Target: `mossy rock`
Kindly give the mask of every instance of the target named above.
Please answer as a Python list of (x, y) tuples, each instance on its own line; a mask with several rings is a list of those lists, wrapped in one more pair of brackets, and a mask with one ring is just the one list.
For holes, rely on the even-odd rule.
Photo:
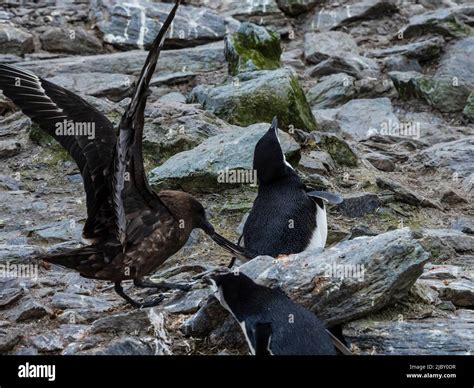
[(354, 167), (358, 166), (358, 158), (353, 150), (346, 141), (342, 139), (335, 135), (329, 134), (322, 134), (320, 140), (320, 144), (321, 148), (328, 152), (337, 164), (341, 166)]
[(467, 100), (467, 103), (463, 111), (464, 114), (470, 121), (474, 121), (474, 92), (472, 92), (469, 96)]
[(228, 73), (234, 76), (242, 72), (257, 70), (273, 70), (281, 67), (280, 59), (282, 51), (280, 43), (280, 37), (277, 33), (269, 31), (263, 27), (250, 23), (244, 22), (236, 32), (225, 37), (225, 56), (228, 63)]
[(316, 122), (296, 75), (289, 69), (280, 69), (271, 71), (259, 71), (242, 74), (236, 77), (232, 83), (214, 87), (198, 86), (191, 93), (189, 102), (199, 102), (207, 110), (226, 121), (232, 124), (244, 126), (262, 122), (270, 122), (276, 115), (281, 129), (287, 130), (293, 128), (309, 131), (317, 130)]
[(469, 17), (465, 6), (462, 5), (454, 7), (444, 8), (438, 10), (430, 11), (417, 15), (413, 16), (410, 20), (409, 24), (403, 29), (403, 37), (408, 39), (419, 36), (430, 34), (437, 34), (453, 38), (458, 38), (472, 35), (474, 34), (474, 30), (470, 25)]
[[(255, 146), (259, 139), (268, 131), (270, 124), (259, 123), (240, 130), (223, 133), (209, 138), (193, 149), (176, 154), (161, 165), (150, 172), (150, 182), (155, 189), (172, 188), (177, 188), (192, 192), (212, 193), (234, 187), (249, 185), (254, 188), (256, 182), (253, 167), (253, 155)], [(292, 137), (286, 133), (280, 132), (280, 139), (283, 151), (289, 163), (296, 166), (299, 161), (300, 157), (300, 147)], [(231, 177), (239, 175), (247, 179), (233, 181)]]
[(415, 72), (390, 72), (390, 76), (401, 98), (404, 99), (416, 98), (424, 100), (427, 104), (442, 112), (457, 112), (462, 111), (466, 104), (471, 91), (468, 85), (461, 80), (455, 77), (445, 76), (431, 76), (425, 75)]

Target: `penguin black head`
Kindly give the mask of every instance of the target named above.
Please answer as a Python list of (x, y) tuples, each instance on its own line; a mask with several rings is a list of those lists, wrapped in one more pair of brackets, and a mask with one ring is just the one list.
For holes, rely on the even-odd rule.
[(229, 272), (222, 274), (214, 275), (209, 277), (209, 281), (212, 283), (214, 294), (221, 304), (239, 320), (242, 320), (246, 314), (242, 311), (243, 301), (255, 294), (255, 289), (260, 287), (248, 277), (239, 272)]
[(278, 180), (288, 175), (292, 168), (287, 162), (283, 153), (278, 136), (278, 122), (276, 117), (274, 117), (270, 128), (266, 133), (257, 143), (254, 152), (253, 167), (257, 172), (257, 177), (260, 184), (268, 184)]

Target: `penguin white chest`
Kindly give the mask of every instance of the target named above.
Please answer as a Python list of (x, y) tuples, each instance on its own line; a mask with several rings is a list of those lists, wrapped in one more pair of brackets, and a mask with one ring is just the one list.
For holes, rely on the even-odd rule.
[(305, 250), (312, 250), (316, 248), (324, 248), (326, 244), (327, 236), (327, 218), (325, 206), (322, 208), (316, 204), (316, 228), (314, 231), (309, 244), (308, 245)]

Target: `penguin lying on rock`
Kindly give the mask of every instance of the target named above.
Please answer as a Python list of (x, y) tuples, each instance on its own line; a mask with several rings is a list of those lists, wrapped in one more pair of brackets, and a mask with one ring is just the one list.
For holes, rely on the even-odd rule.
[(257, 142), (254, 153), (253, 167), (256, 171), (259, 185), (258, 193), (248, 218), (245, 223), (241, 238), (246, 249), (254, 257), (258, 255), (268, 255), (274, 257), (281, 255), (292, 254), (316, 248), (324, 248), (327, 238), (327, 221), (325, 203), (338, 204), (342, 202), (342, 197), (333, 193), (322, 191), (313, 191), (303, 183), (296, 172), (286, 160), (279, 141), (277, 117), (274, 117), (269, 131)]
[(342, 344), (325, 329), (321, 321), (310, 311), (290, 300), (282, 291), (258, 285), (245, 275), (238, 272), (228, 272), (230, 273), (209, 275), (207, 279), (212, 285), (214, 295), (225, 309), (229, 311), (240, 325), (253, 355), (335, 355), (336, 351), (333, 340), (347, 350)]

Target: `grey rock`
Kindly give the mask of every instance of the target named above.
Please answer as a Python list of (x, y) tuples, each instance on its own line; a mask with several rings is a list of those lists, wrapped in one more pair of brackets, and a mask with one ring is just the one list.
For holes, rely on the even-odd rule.
[(431, 229), (427, 228), (421, 230), (422, 236), (420, 243), (426, 251), (430, 253), (432, 257), (432, 261), (438, 263), (443, 263), (452, 258), (462, 255), (470, 254), (474, 253), (474, 236), (468, 235), (459, 231), (451, 229)]
[(162, 161), (179, 152), (189, 150), (200, 144), (206, 139), (212, 136), (220, 134), (227, 131), (229, 127), (227, 123), (213, 115), (211, 112), (203, 111), (198, 104), (182, 104), (178, 102), (160, 101), (158, 106), (150, 105), (150, 111), (146, 111), (143, 145), (145, 154), (148, 158), (156, 162)]
[[(449, 46), (440, 61), (436, 76), (441, 77), (445, 76), (452, 77), (456, 77), (459, 81), (460, 84), (466, 84), (473, 88), (474, 88), (474, 59), (472, 53), (474, 50), (474, 36), (470, 36), (453, 43), (453, 44)], [(473, 17), (474, 15), (474, 6), (473, 9)]]
[(297, 16), (301, 14), (305, 13), (309, 11), (322, 2), (321, 0), (275, 0), (278, 6), (286, 15), (293, 16)]
[(434, 305), (438, 306), (442, 302), (439, 298), (439, 294), (437, 291), (426, 285), (422, 284), (417, 280), (410, 291), (411, 295), (415, 296), (416, 300), (421, 300), (425, 304), (430, 305)]
[(441, 196), (440, 202), (445, 205), (455, 205), (460, 204), (467, 203), (469, 202), (465, 198), (455, 191), (451, 189), (447, 189), (449, 190), (444, 191)]
[(390, 134), (392, 128), (398, 128), (399, 124), (398, 118), (394, 115), (391, 100), (385, 97), (374, 99), (358, 99), (352, 100), (343, 105), (339, 110), (336, 117), (340, 125), (341, 130), (355, 139), (360, 140), (367, 138), (376, 133), (387, 135)]
[(86, 324), (91, 323), (104, 316), (102, 311), (96, 311), (86, 308), (70, 308), (72, 309), (67, 309), (57, 315), (57, 321), (63, 324), (74, 324), (72, 325), (81, 324)]
[(422, 72), (422, 68), (417, 60), (415, 59), (408, 58), (402, 55), (393, 55), (383, 59), (383, 65), (387, 72), (397, 71), (401, 72), (405, 72), (414, 71), (421, 73)]
[(366, 319), (349, 323), (343, 327), (343, 336), (351, 347), (358, 349), (358, 353), (365, 354), (410, 355), (465, 355), (472, 354), (474, 341), (472, 327), (474, 320), (474, 313), (470, 310), (460, 310), (446, 318), (440, 318), (436, 317), (417, 320), (391, 321), (377, 321)]
[(209, 297), (200, 309), (193, 315), (184, 322), (183, 329), (185, 335), (190, 336), (203, 337), (207, 336), (227, 318), (228, 313), (214, 297)]
[(95, 290), (98, 283), (95, 280), (82, 277), (79, 273), (75, 272), (67, 272), (61, 280), (66, 286), (65, 291), (67, 293), (73, 293), (78, 294), (91, 295)]
[(191, 81), (195, 79), (196, 74), (190, 71), (177, 71), (177, 72), (161, 74), (153, 77), (150, 82), (150, 86), (174, 85), (177, 84), (186, 83)]
[(3, 307), (16, 301), (21, 298), (21, 297), (23, 293), (22, 289), (18, 288), (8, 288), (4, 289), (0, 289), (0, 307)]
[(72, 29), (71, 28), (67, 29), (58, 27), (48, 27), (45, 32), (41, 34), (40, 39), (44, 50), (52, 52), (62, 52), (72, 54), (96, 54), (103, 51), (102, 43), (94, 34), (79, 27)]
[(17, 141), (13, 139), (9, 139), (5, 140), (0, 140), (0, 159), (6, 159), (14, 156), (20, 153), (21, 149), (21, 144)]
[(319, 109), (335, 107), (352, 99), (355, 95), (354, 78), (343, 73), (338, 73), (321, 78), (316, 85), (309, 89), (307, 96), (308, 101), (313, 109)]
[(0, 353), (4, 354), (9, 351), (11, 350), (20, 342), (22, 338), (21, 331), (10, 328), (5, 329), (1, 328), (0, 329)]
[(375, 236), (378, 234), (370, 230), (370, 228), (366, 225), (356, 225), (352, 227), (351, 226), (349, 239), (352, 239), (363, 236)]
[(235, 33), (226, 35), (224, 42), (225, 46), (225, 56), (228, 63), (229, 74), (234, 76), (242, 72), (258, 70), (274, 70), (281, 66), (280, 59), (282, 51), (280, 44), (280, 38), (279, 34), (269, 31), (263, 27), (252, 23), (245, 22), (241, 24)]
[(332, 108), (326, 109), (312, 109), (313, 116), (314, 116), (318, 125), (318, 129), (323, 132), (336, 134), (341, 133), (340, 126), (336, 119), (336, 115), (339, 110), (340, 109)]
[(210, 292), (210, 288), (200, 289), (194, 290), (185, 294), (186, 295), (179, 296), (168, 302), (164, 307), (165, 311), (166, 311), (172, 314), (191, 314), (196, 312), (204, 300), (209, 296)]
[(425, 166), (436, 168), (444, 168), (453, 173), (453, 179), (455, 180), (469, 177), (472, 172), (474, 157), (474, 136), (468, 136), (462, 139), (443, 143), (436, 144), (419, 152), (418, 158), (424, 162)]
[(381, 202), (376, 194), (368, 193), (354, 193), (343, 197), (344, 201), (336, 207), (341, 211), (341, 213), (347, 217), (353, 218), (362, 217), (366, 214), (375, 211), (381, 206)]
[(58, 334), (53, 331), (46, 334), (42, 334), (31, 337), (30, 341), (31, 341), (32, 345), (36, 348), (41, 352), (52, 352), (60, 350), (64, 347), (64, 343), (62, 339)]
[(371, 19), (392, 14), (398, 10), (397, 4), (395, 1), (387, 0), (368, 0), (355, 3), (355, 4), (346, 5), (331, 9), (327, 9), (323, 8), (315, 13), (308, 28), (310, 30), (328, 31), (348, 24), (358, 20)]
[(474, 15), (474, 7), (471, 5), (459, 5), (459, 6), (444, 8), (437, 10), (427, 12), (411, 17), (407, 26), (404, 27), (401, 31), (403, 38), (409, 39), (414, 37), (432, 33), (443, 35), (449, 37), (463, 37), (471, 34), (472, 29), (469, 25), (472, 15)]
[(83, 225), (75, 222), (75, 220), (70, 221), (66, 220), (46, 224), (33, 227), (27, 228), (28, 236), (36, 240), (42, 240), (45, 242), (55, 243), (53, 242), (69, 241), (73, 240), (77, 241), (81, 241), (82, 229)]
[(354, 39), (348, 34), (338, 31), (326, 31), (328, 32), (315, 33), (311, 32), (304, 34), (304, 57), (307, 63), (317, 64), (331, 57), (336, 56), (343, 57), (349, 54), (359, 55), (359, 49)]
[(186, 102), (186, 96), (178, 92), (172, 92), (161, 96), (158, 100), (159, 102), (170, 103), (168, 102), (185, 104)]
[(91, 352), (95, 355), (115, 355), (113, 356), (130, 355), (140, 356), (149, 355), (154, 355), (154, 352), (151, 346), (137, 338), (131, 337), (124, 337), (116, 340), (106, 345), (104, 348)]
[(439, 56), (445, 43), (443, 38), (439, 37), (433, 37), (433, 38), (411, 43), (393, 46), (381, 49), (374, 49), (366, 53), (366, 55), (373, 58), (379, 58), (396, 55), (402, 55), (408, 58), (423, 60), (430, 60)]
[[(104, 34), (104, 41), (122, 49), (141, 48), (149, 48), (157, 34), (164, 20), (172, 8), (172, 4), (156, 3), (141, 0), (134, 3), (115, 4), (105, 10), (105, 14), (110, 14), (109, 19), (101, 21), (98, 26)], [(173, 29), (167, 33), (165, 44), (169, 47), (188, 47), (223, 39), (226, 30), (225, 19), (207, 8), (199, 8), (188, 5), (181, 5), (176, 14), (173, 24)]]
[(106, 300), (102, 297), (97, 297), (82, 295), (61, 292), (57, 292), (53, 297), (51, 302), (53, 307), (64, 310), (67, 309), (92, 309), (96, 311), (101, 311), (101, 312), (109, 310), (114, 306), (112, 303)]
[(211, 331), (208, 336), (209, 343), (213, 346), (222, 347), (243, 348), (248, 354), (248, 346), (245, 340), (242, 330), (236, 320), (225, 310), (226, 315), (221, 325), (220, 325)]
[(313, 67), (307, 70), (308, 76), (315, 77), (319, 77), (339, 73), (345, 73), (358, 79), (361, 79), (365, 77), (369, 77), (376, 78), (380, 76), (380, 68), (376, 61), (370, 58), (355, 54), (348, 53), (344, 56), (333, 56), (319, 63)]
[(449, 279), (451, 280), (456, 279), (461, 275), (462, 270), (460, 266), (450, 265), (427, 265), (425, 268), (425, 272), (420, 276), (420, 280), (422, 279), (426, 279), (445, 280)]
[[(76, 57), (78, 56), (64, 58), (45, 60), (37, 60), (18, 63), (17, 65), (23, 68), (27, 69), (44, 78), (50, 77), (62, 73), (66, 73), (70, 74), (75, 73), (95, 73), (100, 72), (108, 74), (138, 74), (141, 70), (144, 62), (148, 53), (142, 50), (133, 50), (131, 51), (97, 55)], [(175, 50), (164, 50), (161, 54), (156, 69), (156, 74), (163, 76), (167, 73), (176, 73), (178, 69), (182, 72), (204, 73), (222, 68), (225, 64), (223, 48), (223, 41), (195, 47)]]
[(5, 64), (13, 63), (22, 61), (22, 57), (19, 56), (14, 54), (0, 54), (0, 63)]
[(474, 279), (470, 278), (465, 279), (461, 279), (450, 282), (449, 284), (439, 290), (440, 296), (443, 300), (444, 299), (451, 301), (454, 305), (464, 307), (470, 307), (474, 306)]
[(334, 162), (330, 154), (324, 151), (311, 151), (309, 155), (302, 155), (299, 163), (298, 168), (309, 173), (313, 172), (325, 175), (329, 172), (333, 171), (336, 167)]
[(34, 49), (34, 42), (33, 35), (20, 29), (10, 25), (1, 23), (0, 26), (0, 54), (10, 54), (23, 55), (26, 53), (31, 53)]
[(57, 330), (58, 335), (65, 341), (72, 341), (81, 340), (85, 337), (89, 335), (89, 331), (90, 327), (89, 325), (73, 324), (61, 324)]
[(219, 13), (227, 17), (226, 20), (230, 31), (235, 31), (238, 27), (236, 21), (245, 22), (250, 22), (264, 26), (280, 34), (288, 34), (289, 29), (288, 24), (289, 22), (284, 13), (279, 9), (275, 0), (255, 1), (257, 2), (246, 3), (239, 0), (230, 0), (223, 2), (208, 2), (203, 5), (213, 9)]
[[(422, 272), (429, 255), (423, 249), (416, 239), (415, 234), (407, 227), (371, 237), (361, 237), (340, 243), (322, 252), (310, 252), (288, 256), (284, 261), (264, 256), (256, 258), (238, 268), (241, 271), (263, 285), (280, 287), (296, 302), (316, 313), (329, 327), (358, 318), (392, 304), (404, 297)], [(345, 272), (345, 278), (341, 272)]]
[(423, 75), (416, 72), (390, 72), (389, 74), (398, 92), (399, 96), (403, 99), (407, 99), (415, 97), (424, 100), (426, 103), (442, 112), (453, 112), (462, 111), (466, 104), (470, 93), (470, 87), (465, 81), (454, 76), (433, 76)]
[[(242, 183), (252, 184), (253, 180), (252, 167), (253, 150), (257, 142), (269, 128), (269, 124), (256, 124), (244, 129), (240, 129), (212, 137), (204, 141), (192, 150), (182, 152), (173, 156), (160, 166), (152, 170), (149, 175), (150, 183), (155, 187), (179, 187), (187, 191), (210, 192), (221, 190), (239, 183), (226, 179), (226, 168), (229, 172), (242, 170), (249, 179)], [(280, 139), (282, 143), (282, 147), (289, 161), (293, 162), (299, 160), (299, 145), (287, 134), (280, 130)]]
[(443, 142), (447, 142), (464, 138), (469, 133), (469, 129), (465, 127), (449, 125), (445, 120), (434, 114), (426, 112), (407, 112), (406, 114), (402, 114), (398, 116), (401, 122), (410, 124), (414, 130), (417, 126), (419, 130), (419, 138), (430, 145)]
[(193, 89), (188, 102), (198, 102), (207, 110), (219, 117), (232, 124), (246, 126), (261, 122), (270, 122), (274, 116), (278, 117), (280, 128), (287, 129), (291, 126), (302, 130), (311, 131), (316, 130), (316, 123), (310, 109), (303, 91), (300, 86), (297, 77), (290, 69), (285, 68), (271, 71), (261, 71), (239, 74), (232, 83), (214, 87), (199, 86)]
[(382, 171), (391, 172), (395, 170), (395, 163), (394, 158), (377, 152), (372, 152), (368, 154), (365, 157), (373, 166)]
[(383, 189), (391, 191), (395, 196), (395, 200), (401, 202), (407, 203), (414, 206), (429, 207), (436, 208), (442, 210), (439, 204), (427, 198), (424, 198), (414, 191), (402, 185), (397, 182), (381, 177), (377, 177), (376, 182), (377, 186)]
[(8, 260), (9, 263), (18, 263), (31, 264), (31, 259), (42, 251), (36, 246), (24, 244), (0, 244), (0, 263), (4, 263)]
[(105, 73), (94, 73), (73, 74), (60, 74), (46, 79), (49, 81), (65, 88), (68, 90), (81, 94), (85, 94), (97, 97), (106, 97), (113, 101), (118, 101), (122, 99), (127, 95), (133, 80), (130, 76), (121, 74)]
[(15, 322), (21, 322), (28, 321), (34, 319), (38, 319), (52, 313), (50, 309), (40, 302), (36, 300), (31, 297), (24, 297), (22, 302), (9, 311), (8, 316), (9, 319)]
[(12, 176), (4, 175), (0, 175), (0, 189), (5, 190), (10, 190), (15, 191), (20, 190), (21, 182), (13, 177)]
[(474, 234), (474, 219), (473, 219), (469, 217), (461, 217), (452, 221), (451, 225), (453, 229), (458, 230), (464, 233), (473, 234)]
[(148, 309), (142, 309), (140, 310), (133, 310), (128, 312), (111, 315), (101, 318), (93, 322), (91, 329), (91, 333), (102, 333), (106, 332), (121, 333), (145, 332), (151, 325), (148, 315)]
[(19, 346), (13, 353), (14, 355), (25, 356), (35, 356), (39, 354), (38, 350), (37, 349), (33, 347), (29, 347)]
[(364, 78), (354, 81), (355, 94), (356, 94), (358, 98), (365, 98), (392, 97), (396, 97), (396, 91), (394, 87), (393, 82), (388, 78), (377, 78), (367, 77), (369, 78)]

